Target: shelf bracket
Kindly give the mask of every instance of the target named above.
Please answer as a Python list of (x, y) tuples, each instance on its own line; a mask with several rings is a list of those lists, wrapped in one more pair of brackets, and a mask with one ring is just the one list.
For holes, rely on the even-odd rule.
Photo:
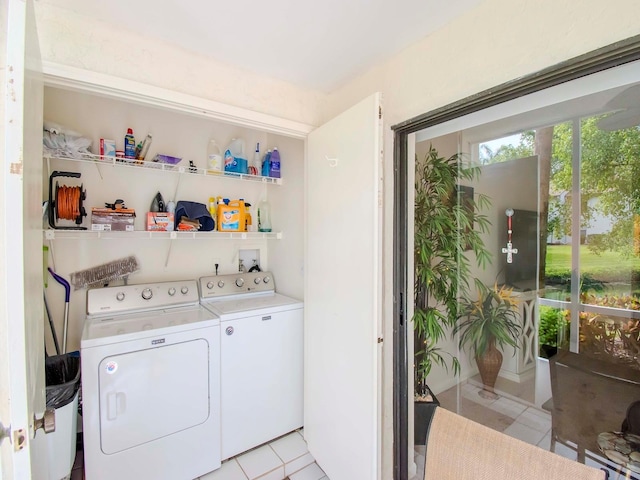
[[(169, 245), (165, 262), (164, 267), (167, 268), (168, 266), (169, 261), (172, 249), (173, 244), (174, 242), (173, 241), (174, 237), (172, 235), (169, 241)], [(176, 232), (171, 232), (174, 233)]]
[(171, 200), (177, 203), (178, 193), (179, 188), (181, 180), (183, 176), (182, 175), (178, 175), (178, 177), (175, 189), (173, 198), (169, 200)]

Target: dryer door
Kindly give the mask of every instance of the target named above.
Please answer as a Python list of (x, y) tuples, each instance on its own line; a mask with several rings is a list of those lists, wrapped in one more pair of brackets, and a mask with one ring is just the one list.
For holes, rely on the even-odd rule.
[(205, 422), (210, 414), (209, 403), (209, 344), (203, 338), (186, 342), (106, 357), (100, 362), (99, 369), (101, 450), (106, 454), (112, 454), (140, 445)]

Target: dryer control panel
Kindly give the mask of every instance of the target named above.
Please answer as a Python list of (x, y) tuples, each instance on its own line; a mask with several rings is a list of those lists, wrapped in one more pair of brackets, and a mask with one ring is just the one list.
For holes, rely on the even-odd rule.
[(186, 280), (182, 281), (173, 281), (144, 284), (119, 286), (90, 289), (87, 293), (87, 315), (96, 315), (131, 312), (167, 308), (181, 306), (196, 305), (199, 301), (197, 282), (193, 280)]
[(275, 284), (273, 276), (270, 272), (252, 272), (250, 273), (243, 273), (223, 275), (206, 276), (199, 279), (200, 295), (203, 300), (207, 299), (231, 296), (236, 295), (263, 292), (275, 292)]

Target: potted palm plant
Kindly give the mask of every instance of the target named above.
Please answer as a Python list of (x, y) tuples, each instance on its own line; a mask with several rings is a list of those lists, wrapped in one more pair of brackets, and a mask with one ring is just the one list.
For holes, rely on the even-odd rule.
[(477, 298), (464, 297), (460, 302), (459, 315), (459, 321), (453, 329), (453, 336), (459, 334), (459, 345), (461, 349), (470, 349), (476, 361), (483, 384), (485, 390), (493, 394), (497, 377), (502, 364), (502, 353), (497, 347), (503, 347), (509, 345), (517, 351), (520, 328), (518, 321), (517, 301), (512, 293), (512, 289), (496, 286), (488, 287), (476, 278)]
[(450, 156), (443, 156), (431, 145), (424, 158), (420, 160), (416, 158), (414, 257), (414, 314), (412, 319), (414, 327), (414, 388), (414, 428), (416, 444), (424, 444), (428, 419), (435, 398), (429, 390), (427, 378), (434, 364), (458, 375), (460, 367), (457, 357), (439, 346), (440, 341), (447, 337), (458, 317), (458, 297), (469, 286), (465, 283), (469, 275), (470, 264), (464, 252), (473, 251), (478, 266), (484, 267), (490, 260), (490, 255), (485, 248), (481, 235), (488, 231), (490, 224), (486, 216), (480, 213), (490, 205), (489, 198), (483, 195), (473, 195), (473, 188), (461, 187), (460, 183), (471, 183), (480, 176), (480, 167), (469, 164), (460, 152)]

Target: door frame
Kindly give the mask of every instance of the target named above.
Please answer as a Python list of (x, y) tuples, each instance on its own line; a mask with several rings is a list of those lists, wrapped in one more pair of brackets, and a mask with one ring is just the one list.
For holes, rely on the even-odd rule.
[(413, 299), (413, 287), (408, 285), (407, 245), (412, 245), (408, 236), (408, 189), (414, 187), (407, 184), (409, 166), (413, 164), (408, 158), (408, 138), (410, 134), (492, 107), (499, 104), (602, 71), (640, 60), (640, 34), (576, 57), (536, 72), (502, 84), (391, 126), (394, 136), (394, 157), (393, 161), (394, 177), (393, 260), (393, 360), (394, 390), (393, 394), (394, 480), (406, 480), (408, 476), (408, 440), (409, 436), (408, 409), (411, 403), (409, 376), (409, 359), (407, 349), (408, 335), (412, 333), (409, 327), (412, 319), (406, 318), (408, 296)]

